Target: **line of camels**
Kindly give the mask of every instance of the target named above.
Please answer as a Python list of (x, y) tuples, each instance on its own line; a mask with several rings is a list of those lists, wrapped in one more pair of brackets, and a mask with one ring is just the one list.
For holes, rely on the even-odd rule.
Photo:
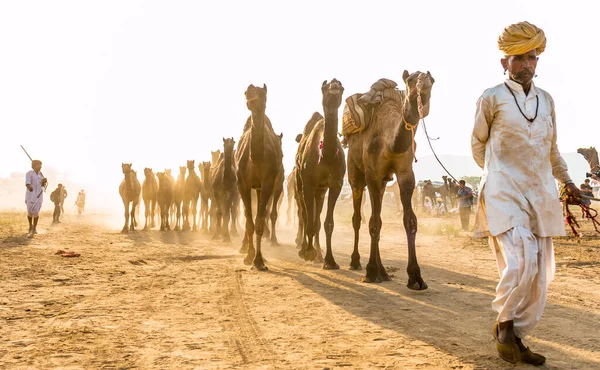
[[(379, 282), (391, 280), (382, 263), (379, 249), (382, 203), (387, 183), (396, 177), (396, 197), (402, 204), (404, 225), (408, 242), (408, 288), (415, 290), (428, 289), (418, 265), (415, 247), (417, 219), (412, 206), (415, 186), (415, 179), (412, 167), (415, 147), (414, 132), (420, 120), (429, 114), (430, 98), (434, 80), (430, 73), (404, 71), (403, 78), (406, 89), (398, 91), (399, 99), (385, 99), (372, 106), (371, 122), (364, 130), (345, 136), (343, 147), (338, 134), (338, 112), (343, 100), (344, 88), (339, 80), (323, 81), (321, 88), (323, 113), (315, 112), (308, 121), (302, 133), (295, 138), (298, 144), (294, 167), (287, 179), (287, 194), (294, 198), (297, 206), (298, 228), (296, 239), (299, 256), (308, 261), (322, 261), (324, 269), (339, 269), (332, 252), (332, 235), (334, 228), (334, 210), (346, 176), (352, 189), (354, 242), (349, 269), (362, 269), (358, 247), (362, 216), (361, 212), (365, 187), (370, 198), (371, 212), (368, 228), (371, 240), (369, 257), (363, 282)], [(137, 227), (136, 208), (142, 198), (145, 204), (145, 229), (155, 227), (154, 215), (157, 204), (160, 211), (160, 230), (168, 230), (174, 224), (174, 230), (202, 230), (214, 233), (212, 237), (230, 241), (230, 235), (236, 235), (240, 198), (243, 204), (245, 219), (244, 236), (240, 252), (244, 254), (244, 263), (260, 271), (267, 270), (262, 250), (262, 238), (269, 232), (268, 221), (272, 221), (269, 238), (272, 245), (279, 245), (275, 228), (284, 185), (282, 134), (277, 134), (266, 114), (267, 87), (250, 85), (245, 92), (246, 104), (250, 113), (236, 147), (235, 138), (223, 138), (223, 152), (213, 152), (212, 161), (199, 163), (197, 175), (194, 161), (188, 161), (176, 180), (168, 170), (154, 174), (151, 168), (144, 169), (144, 179), (141, 185), (131, 163), (121, 164), (124, 177), (119, 189), (125, 209), (124, 233)], [(322, 225), (325, 232), (325, 254), (320, 248), (319, 231)], [(326, 198), (327, 205), (324, 223), (320, 219)]]

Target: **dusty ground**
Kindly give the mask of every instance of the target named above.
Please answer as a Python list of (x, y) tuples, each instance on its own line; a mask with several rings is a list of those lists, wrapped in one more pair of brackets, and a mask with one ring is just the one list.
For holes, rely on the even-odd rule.
[[(497, 358), (490, 329), (495, 318), (490, 306), (498, 276), (493, 257), (485, 241), (460, 232), (458, 218), (442, 219), (421, 217), (417, 241), (419, 262), (429, 289), (420, 293), (406, 289), (406, 241), (399, 217), (386, 215), (381, 243), (383, 263), (395, 276), (392, 282), (371, 285), (360, 282), (364, 272), (347, 270), (352, 242), (352, 230), (341, 218), (349, 219), (348, 210), (341, 206), (334, 236), (334, 255), (343, 269), (325, 272), (320, 265), (301, 261), (293, 244), (293, 230), (285, 227), (280, 233), (281, 247), (264, 247), (270, 271), (262, 273), (248, 269), (237, 252), (241, 239), (237, 237), (231, 245), (212, 241), (202, 233), (142, 232), (126, 235), (120, 234), (121, 218), (98, 215), (66, 215), (63, 225), (50, 226), (51, 215), (44, 215), (40, 225), (41, 233), (31, 240), (24, 237), (27, 225), (24, 214), (0, 213), (0, 369), (126, 369), (226, 369), (328, 369), (348, 368), (371, 369), (496, 369), (513, 367)], [(545, 316), (527, 342), (548, 357), (547, 369), (600, 369), (600, 239), (591, 233), (587, 221), (582, 244), (571, 238), (556, 239), (557, 277), (551, 287)], [(363, 267), (368, 259), (368, 231), (363, 225), (361, 247)], [(80, 252), (79, 258), (64, 258), (54, 253), (59, 249)]]

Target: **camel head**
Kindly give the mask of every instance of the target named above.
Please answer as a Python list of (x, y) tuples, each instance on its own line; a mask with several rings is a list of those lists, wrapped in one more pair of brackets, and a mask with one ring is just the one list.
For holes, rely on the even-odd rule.
[(409, 74), (406, 69), (403, 74), (403, 79), (406, 85), (406, 91), (411, 103), (417, 103), (417, 96), (420, 95), (422, 104), (425, 108), (424, 115), (428, 114), (429, 107), (428, 104), (430, 99), (432, 87), (435, 81), (428, 70), (426, 74), (419, 71)]
[(211, 162), (209, 161), (205, 161), (200, 164), (203, 166), (204, 171), (206, 171), (210, 172), (211, 166)]
[(264, 83), (262, 88), (254, 86), (251, 83), (248, 87), (245, 93), (246, 101), (248, 109), (252, 111), (255, 110), (264, 110), (266, 106), (267, 87)]
[(211, 151), (211, 161), (212, 165), (216, 165), (220, 157), (221, 153), (220, 149), (215, 151)]
[(171, 177), (171, 169), (165, 169), (164, 171), (164, 175), (168, 177)]
[(132, 163), (122, 163), (122, 172), (127, 175), (128, 174), (132, 171)]
[(592, 157), (597, 154), (595, 147), (590, 147), (588, 148), (579, 148), (577, 149), (577, 153), (582, 155), (587, 159)]
[(189, 172), (193, 172), (195, 169), (195, 160), (187, 160), (187, 169), (191, 171)]
[(165, 176), (166, 175), (162, 172), (157, 172), (156, 175), (158, 179), (159, 182), (164, 182)]
[(295, 139), (296, 142), (299, 143), (300, 143), (301, 139), (302, 141), (303, 134), (298, 134)]
[(326, 79), (322, 85), (322, 91), (323, 97), (322, 102), (324, 107), (337, 110), (340, 106), (342, 102), (342, 98), (344, 90), (342, 84), (335, 78), (328, 83)]
[(146, 178), (149, 178), (153, 176), (153, 172), (151, 168), (145, 168), (144, 170), (144, 174)]
[(185, 177), (186, 172), (187, 168), (184, 166), (179, 166), (180, 171), (180, 175), (184, 177)]
[(235, 142), (234, 138), (232, 137), (230, 138), (223, 138), (224, 152), (227, 153), (233, 153)]

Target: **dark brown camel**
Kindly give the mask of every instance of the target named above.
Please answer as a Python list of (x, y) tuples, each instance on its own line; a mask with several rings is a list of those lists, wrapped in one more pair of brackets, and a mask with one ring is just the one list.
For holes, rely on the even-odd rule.
[(414, 131), (420, 119), (428, 115), (431, 91), (434, 80), (429, 72), (425, 73), (417, 72), (410, 74), (404, 70), (403, 79), (406, 85), (406, 91), (398, 91), (398, 99), (387, 99), (375, 108), (373, 119), (368, 127), (362, 131), (348, 136), (348, 172), (353, 194), (354, 213), (352, 221), (355, 234), (354, 249), (351, 259), (351, 269), (361, 269), (358, 247), (360, 223), (360, 207), (365, 186), (368, 188), (372, 209), (369, 225), (371, 239), (370, 258), (366, 268), (365, 282), (378, 282), (390, 280), (381, 260), (379, 248), (380, 233), (382, 225), (381, 214), (382, 201), (386, 184), (395, 173), (399, 186), (403, 209), (403, 221), (408, 243), (408, 263), (407, 270), (409, 278), (408, 287), (415, 290), (427, 289), (427, 285), (422, 279), (416, 255), (415, 244), (417, 229), (417, 219), (411, 204), (415, 181), (412, 165), (414, 157)]
[[(270, 197), (274, 199), (274, 206), (271, 213), (272, 224), (276, 223), (277, 213), (276, 205), (283, 189), (283, 170), (281, 140), (275, 133), (269, 120), (265, 113), (266, 107), (267, 88), (265, 84), (262, 89), (250, 84), (245, 93), (247, 106), (251, 114), (246, 124), (250, 125), (249, 129), (244, 131), (239, 141), (236, 153), (238, 187), (240, 196), (244, 204), (246, 223), (246, 237), (248, 245), (247, 252), (244, 262), (261, 271), (267, 270), (262, 255), (262, 237), (264, 232), (266, 209)], [(251, 190), (256, 188), (258, 201), (257, 213), (255, 223), (252, 217)], [(254, 244), (253, 235), (256, 231), (256, 248)], [(274, 229), (272, 233), (272, 241), (275, 236)], [(281, 184), (276, 183), (281, 177)]]
[(236, 141), (232, 138), (227, 139), (223, 138), (224, 152), (223, 158), (219, 161), (216, 167), (211, 172), (211, 177), (213, 189), (213, 198), (216, 204), (216, 225), (213, 240), (223, 236), (223, 242), (231, 242), (229, 229), (230, 227), (229, 223), (234, 201), (236, 200), (237, 186), (237, 181), (233, 155), (233, 149)]
[(209, 202), (212, 204), (213, 201), (214, 203), (213, 194), (211, 174), (211, 162), (202, 162), (199, 166), (202, 184), (201, 198), (200, 215), (201, 224), (202, 224), (201, 230), (204, 232), (208, 232), (208, 225), (210, 210), (209, 206)]
[(180, 230), (182, 222), (182, 205), (184, 201), (185, 194), (186, 174), (186, 166), (179, 166), (180, 171), (178, 177), (173, 189), (173, 200), (174, 206), (171, 211), (171, 212), (175, 214), (175, 226), (174, 230)]
[(314, 238), (320, 228), (320, 216), (324, 202), (325, 194), (328, 190), (328, 206), (324, 225), (326, 236), (326, 251), (323, 269), (338, 269), (339, 265), (335, 262), (332, 252), (331, 240), (334, 227), (333, 211), (342, 188), (346, 167), (346, 162), (344, 152), (338, 137), (338, 111), (341, 104), (344, 88), (338, 80), (334, 79), (329, 82), (324, 81), (321, 87), (324, 119), (319, 120), (309, 134), (302, 138), (303, 145), (299, 148), (296, 165), (299, 195), (302, 218), (304, 226), (302, 244), (299, 255), (306, 260), (311, 261), (322, 258), (320, 247), (314, 247)]
[(447, 199), (451, 208), (453, 208), (457, 206), (458, 200), (458, 192), (460, 188), (460, 187), (457, 182), (453, 179), (452, 178), (448, 178), (448, 176), (442, 176), (443, 179), (446, 187), (448, 191), (447, 194)]
[(169, 176), (161, 172), (157, 173), (158, 180), (158, 184), (157, 199), (160, 211), (160, 231), (166, 231), (170, 230), (169, 219), (169, 213), (171, 206), (173, 202), (173, 183)]
[[(124, 180), (120, 183), (119, 192), (123, 202), (124, 208), (125, 223), (122, 232), (126, 233), (129, 231), (135, 231), (135, 227), (137, 226), (136, 213), (136, 208), (139, 204), (141, 191), (141, 186), (132, 168), (132, 163), (127, 164), (122, 163), (122, 171), (124, 175)], [(130, 212), (129, 205), (131, 202), (131, 210)]]
[[(143, 230), (156, 227), (155, 218), (157, 201), (158, 183), (155, 175), (151, 168), (144, 168), (144, 174), (145, 178), (142, 184), (142, 198), (144, 203), (145, 211), (145, 224)], [(148, 225), (148, 221), (150, 218), (150, 225)]]
[(432, 204), (435, 204), (437, 198), (436, 193), (438, 193), (443, 201), (447, 204), (449, 196), (449, 191), (445, 181), (443, 185), (437, 186), (432, 184), (431, 180), (425, 180), (421, 195), (421, 204), (423, 208), (425, 204), (425, 197), (429, 197)]
[(201, 180), (195, 171), (195, 160), (188, 160), (187, 163), (188, 174), (185, 183), (185, 188), (183, 204), (183, 230), (186, 231), (190, 230), (190, 213), (192, 216), (192, 222), (191, 229), (196, 232), (197, 228), (197, 206), (202, 186)]

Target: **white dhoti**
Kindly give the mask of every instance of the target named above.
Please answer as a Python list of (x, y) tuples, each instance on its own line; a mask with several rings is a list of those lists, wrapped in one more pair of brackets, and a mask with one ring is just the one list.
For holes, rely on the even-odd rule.
[(42, 202), (28, 202), (27, 200), (26, 204), (27, 208), (27, 213), (29, 217), (39, 217), (40, 209), (41, 211)]
[(555, 264), (552, 237), (538, 237), (524, 227), (517, 226), (497, 236), (489, 238), (489, 243), (495, 253), (500, 277), (496, 290), (496, 297), (492, 303), (492, 308), (498, 312), (497, 322), (514, 320), (515, 334), (520, 338), (524, 338), (535, 326), (541, 318), (546, 302), (546, 295), (547, 289), (555, 274)]

